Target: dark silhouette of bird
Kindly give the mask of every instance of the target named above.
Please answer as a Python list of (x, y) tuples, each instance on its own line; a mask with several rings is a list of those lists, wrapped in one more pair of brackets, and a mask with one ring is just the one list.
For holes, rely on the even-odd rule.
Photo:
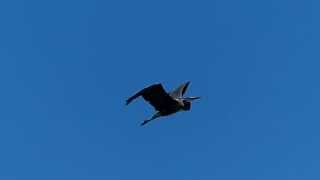
[(189, 81), (177, 87), (174, 91), (167, 93), (161, 84), (155, 84), (145, 88), (138, 92), (134, 95), (130, 97), (126, 100), (126, 105), (127, 105), (135, 99), (141, 96), (151, 105), (153, 106), (156, 111), (156, 112), (150, 119), (144, 120), (141, 124), (142, 126), (148, 123), (153, 120), (162, 116), (167, 116), (176, 113), (180, 111), (189, 111), (191, 108), (191, 101), (196, 100), (194, 99), (198, 99), (201, 97), (183, 97), (190, 83), (190, 81)]

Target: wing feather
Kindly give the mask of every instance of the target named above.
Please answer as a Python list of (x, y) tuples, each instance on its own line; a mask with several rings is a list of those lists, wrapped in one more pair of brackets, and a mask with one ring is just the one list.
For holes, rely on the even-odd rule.
[(127, 103), (128, 104), (135, 99), (140, 96), (141, 96), (155, 108), (156, 110), (161, 112), (168, 111), (171, 109), (176, 108), (178, 104), (178, 102), (176, 101), (166, 92), (161, 84), (155, 84), (145, 88), (134, 95), (132, 97), (128, 98)]
[(181, 85), (173, 91), (171, 93), (170, 91), (170, 96), (174, 98), (178, 98), (182, 97), (185, 93), (190, 83), (190, 81), (187, 82)]

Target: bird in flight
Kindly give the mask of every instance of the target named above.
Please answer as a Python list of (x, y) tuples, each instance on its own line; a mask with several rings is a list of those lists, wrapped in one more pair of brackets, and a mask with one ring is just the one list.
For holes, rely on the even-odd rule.
[(126, 100), (126, 105), (130, 104), (133, 100), (141, 96), (152, 106), (153, 106), (156, 111), (153, 116), (149, 119), (145, 120), (141, 123), (141, 127), (142, 126), (157, 118), (164, 116), (167, 116), (176, 113), (180, 111), (189, 111), (191, 108), (191, 101), (201, 98), (199, 97), (183, 97), (190, 83), (190, 81), (189, 81), (177, 87), (174, 91), (167, 93), (161, 84), (155, 84), (145, 88), (138, 92), (134, 95), (130, 97)]

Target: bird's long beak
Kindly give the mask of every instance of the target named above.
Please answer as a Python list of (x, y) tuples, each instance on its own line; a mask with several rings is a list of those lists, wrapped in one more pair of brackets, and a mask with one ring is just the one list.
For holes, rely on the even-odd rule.
[(182, 98), (183, 100), (192, 101), (198, 99), (200, 99), (200, 97), (184, 97)]

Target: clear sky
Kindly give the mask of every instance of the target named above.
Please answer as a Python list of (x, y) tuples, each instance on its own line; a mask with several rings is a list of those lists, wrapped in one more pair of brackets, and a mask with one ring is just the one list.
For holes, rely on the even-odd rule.
[[(254, 180), (320, 180), (320, 114), (319, 52), (320, 43), (320, 3), (316, 0), (275, 0), (267, 1), (245, 0), (188, 1), (166, 0), (157, 1), (139, 0), (109, 0), (72, 1), (66, 0), (45, 1), (39, 0), (13, 0), (0, 2), (0, 145), (0, 180), (123, 180), (130, 179), (149, 180), (178, 179), (189, 180), (233, 180), (237, 179)], [(160, 81), (169, 90), (188, 80), (192, 82), (186, 95), (202, 96), (201, 100), (194, 103), (190, 112), (180, 113), (156, 121), (143, 128), (138, 125), (153, 114), (152, 108), (141, 99), (125, 107), (125, 99), (143, 87)]]

